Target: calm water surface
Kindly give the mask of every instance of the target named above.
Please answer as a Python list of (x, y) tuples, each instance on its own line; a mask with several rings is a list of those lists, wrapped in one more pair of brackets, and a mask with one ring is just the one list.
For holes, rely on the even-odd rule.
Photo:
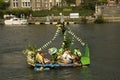
[[(89, 44), (91, 55), (90, 53), (91, 59), (91, 63), (90, 67), (86, 68), (71, 68), (59, 69), (55, 69), (48, 71), (40, 72), (36, 72), (29, 67), (26, 63), (25, 57), (23, 53), (21, 52), (27, 47), (28, 43), (32, 43), (30, 44), (35, 45), (40, 48), (43, 44), (52, 39), (55, 32), (57, 28), (53, 25), (43, 25), (17, 26), (8, 26), (0, 25), (0, 80), (120, 80), (120, 36), (119, 38), (120, 32), (120, 24), (92, 24), (80, 25), (76, 24), (74, 25), (69, 25), (74, 33), (82, 39), (83, 39), (83, 41), (88, 43)], [(62, 38), (61, 39), (62, 36), (59, 37), (61, 38), (57, 38), (53, 44), (49, 47), (53, 46), (60, 47), (60, 42)], [(75, 43), (77, 43), (76, 46), (77, 46), (81, 45), (76, 41)]]

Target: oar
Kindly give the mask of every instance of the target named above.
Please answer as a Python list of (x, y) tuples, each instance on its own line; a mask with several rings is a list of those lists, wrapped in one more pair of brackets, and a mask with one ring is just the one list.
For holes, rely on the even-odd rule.
[(82, 65), (89, 65), (90, 63), (90, 54), (88, 45), (86, 45), (85, 51), (86, 52), (82, 55), (81, 60)]

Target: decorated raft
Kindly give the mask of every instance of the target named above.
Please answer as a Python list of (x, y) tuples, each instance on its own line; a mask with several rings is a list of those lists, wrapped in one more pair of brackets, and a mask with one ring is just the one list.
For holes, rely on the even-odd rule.
[(69, 67), (76, 67), (89, 66), (90, 65), (90, 61), (89, 50), (88, 46), (86, 45), (85, 53), (81, 55), (83, 56), (81, 57), (80, 62), (82, 63), (76, 64), (72, 63), (70, 64), (58, 63), (54, 63), (50, 64), (52, 63), (47, 64), (49, 63), (45, 64), (41, 64), (39, 63), (35, 64), (34, 69), (36, 71), (41, 71), (41, 69), (41, 67), (44, 67), (44, 69), (42, 69), (43, 70), (48, 70), (56, 68), (60, 68)]
[[(40, 49), (39, 47), (38, 49), (32, 46), (33, 47), (29, 46), (28, 47), (26, 50), (25, 49), (23, 53), (26, 54), (27, 62), (29, 65), (33, 66), (35, 71), (39, 71), (48, 70), (55, 68), (64, 67), (79, 67), (86, 66), (90, 65), (90, 54), (88, 45), (83, 42), (82, 39), (81, 39), (74, 34), (70, 29), (70, 28), (65, 29), (67, 30), (63, 30), (63, 29), (59, 23), (59, 25), (55, 25), (58, 27), (56, 32), (53, 38), (51, 38), (53, 39), (43, 45)], [(81, 44), (85, 49), (84, 48), (84, 53), (82, 53), (82, 55), (79, 61), (81, 63), (76, 64), (72, 63), (68, 64), (60, 63), (55, 62), (57, 63), (49, 63), (43, 64), (36, 62), (35, 56), (36, 56), (37, 51), (39, 51), (43, 50), (49, 46), (53, 41), (54, 43), (54, 41), (60, 33), (61, 31), (65, 31), (63, 33), (63, 39), (64, 37), (63, 42), (61, 48), (61, 49), (65, 50), (63, 49), (68, 48), (73, 52), (71, 53), (75, 53), (75, 49), (72, 48), (72, 46), (75, 38), (80, 44), (81, 42)], [(68, 41), (68, 40), (66, 36), (68, 34), (72, 35), (72, 39), (69, 44)]]

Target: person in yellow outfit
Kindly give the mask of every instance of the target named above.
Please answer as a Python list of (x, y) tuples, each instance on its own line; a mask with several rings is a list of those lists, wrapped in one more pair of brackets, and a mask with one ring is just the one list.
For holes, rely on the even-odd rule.
[(50, 63), (50, 60), (46, 58), (44, 58), (44, 53), (41, 51), (37, 53), (36, 57), (36, 61), (43, 64), (48, 63)]
[[(41, 51), (37, 53), (36, 57), (36, 61), (41, 64), (51, 63), (50, 62), (50, 60), (46, 58), (44, 58), (44, 53)], [(42, 66), (38, 69), (41, 71), (43, 71), (45, 69), (44, 66)]]

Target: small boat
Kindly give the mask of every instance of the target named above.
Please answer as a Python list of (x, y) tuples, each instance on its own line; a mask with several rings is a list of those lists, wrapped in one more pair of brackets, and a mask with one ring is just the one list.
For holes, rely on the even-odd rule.
[[(89, 66), (90, 64), (90, 58), (89, 53), (90, 55), (89, 50), (89, 48), (87, 44), (86, 46), (84, 55), (83, 53), (82, 56), (80, 60), (81, 63), (76, 63), (78, 64), (72, 63), (68, 64), (60, 63), (48, 63), (44, 64), (36, 63), (34, 66), (34, 70), (36, 71), (49, 70), (53, 68), (58, 68), (71, 67), (76, 67)], [(44, 69), (41, 69), (41, 67), (44, 67)]]
[(83, 43), (81, 39), (74, 34), (70, 29), (67, 29), (67, 33), (71, 34), (73, 39), (75, 39), (83, 46), (84, 50), (85, 51), (81, 53), (79, 49), (73, 49), (71, 45), (72, 43), (72, 42), (65, 44), (65, 41), (69, 40), (67, 39), (66, 38), (66, 32), (65, 32), (63, 37), (64, 37), (63, 43), (62, 44), (62, 48), (61, 48), (57, 50), (55, 50), (53, 47), (52, 49), (54, 49), (54, 50), (51, 50), (51, 48), (50, 47), (51, 52), (52, 51), (55, 52), (53, 51), (59, 51), (57, 52), (62, 51), (59, 53), (63, 53), (65, 49), (64, 48), (67, 44), (67, 48), (69, 48), (74, 55), (77, 54), (78, 56), (78, 52), (79, 53), (83, 55), (79, 58), (77, 65), (76, 63), (69, 63), (67, 64), (63, 63), (59, 63), (58, 61), (54, 63), (44, 63), (46, 64), (36, 63), (35, 55), (36, 57), (36, 50), (39, 51), (43, 50), (44, 49), (50, 45), (55, 40), (59, 34), (59, 32), (60, 32), (62, 31), (60, 27), (58, 27), (58, 28), (52, 40), (51, 40), (42, 46), (41, 48), (37, 49), (36, 48), (32, 46), (33, 47), (28, 46), (28, 49), (24, 50), (24, 52), (22, 53), (26, 54), (27, 62), (29, 65), (33, 66), (35, 71), (40, 71), (53, 69), (57, 67), (57, 68), (62, 67), (79, 67), (86, 66), (90, 65), (90, 54), (88, 44)]
[(4, 21), (4, 24), (7, 25), (21, 25), (28, 24), (27, 19), (19, 18), (14, 17), (9, 19), (8, 19)]

